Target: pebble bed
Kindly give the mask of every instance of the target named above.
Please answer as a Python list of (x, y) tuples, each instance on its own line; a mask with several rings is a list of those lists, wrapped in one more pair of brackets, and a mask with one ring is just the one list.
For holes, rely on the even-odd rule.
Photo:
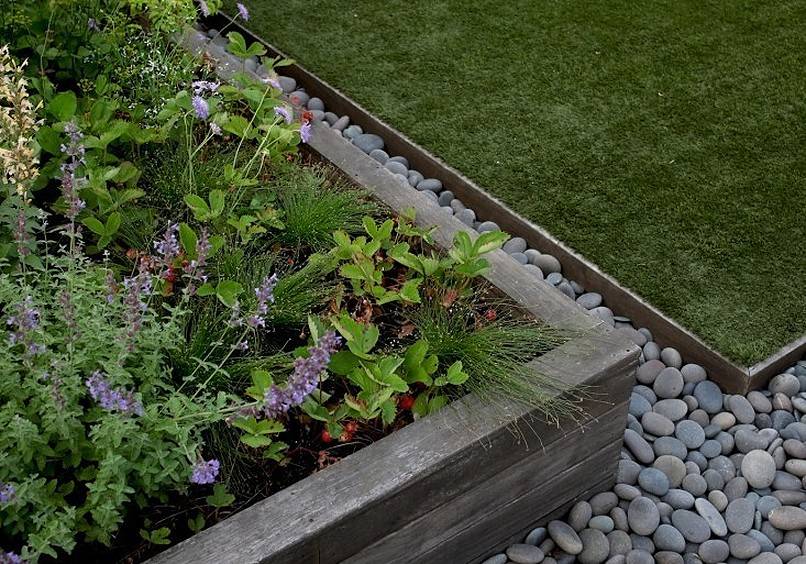
[[(565, 517), (534, 529), (521, 541), (486, 559), (483, 564), (549, 564), (579, 562), (583, 564), (699, 563), (806, 564), (806, 361), (801, 361), (771, 380), (766, 389), (739, 395), (725, 395), (698, 364), (686, 364), (680, 351), (656, 343), (649, 329), (634, 327), (629, 318), (618, 315), (605, 305), (601, 296), (564, 277), (559, 259), (529, 247), (524, 239), (514, 236), (503, 249), (541, 282), (551, 285), (643, 348), (631, 398), (615, 488), (576, 503)], [(388, 155), (383, 139), (327, 109), (321, 99), (309, 95), (293, 78), (278, 76), (278, 80), (291, 105), (309, 110), (315, 119), (380, 163), (403, 184), (424, 193), (446, 212), (480, 233), (500, 229), (493, 221), (484, 221), (436, 178), (427, 178), (410, 167), (406, 157)], [(206, 31), (215, 58), (226, 56), (226, 39), (214, 29)], [(267, 70), (254, 58), (243, 61), (245, 70), (267, 79)]]

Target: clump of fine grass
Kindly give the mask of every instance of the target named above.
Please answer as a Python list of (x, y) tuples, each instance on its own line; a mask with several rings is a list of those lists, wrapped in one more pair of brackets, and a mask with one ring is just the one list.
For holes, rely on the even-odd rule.
[[(287, 364), (289, 356), (281, 350), (286, 341), (298, 333), (298, 328), (306, 323), (308, 316), (321, 310), (331, 298), (335, 285), (329, 275), (336, 266), (330, 256), (312, 255), (306, 264), (296, 270), (278, 268), (278, 257), (270, 253), (248, 256), (238, 249), (224, 254), (215, 265), (220, 278), (238, 282), (244, 289), (239, 298), (241, 311), (249, 313), (255, 306), (254, 288), (258, 287), (264, 278), (276, 272), (279, 278), (274, 290), (274, 300), (266, 315), (266, 329), (258, 332), (256, 338), (250, 338), (250, 355), (231, 358), (225, 368), (229, 377), (227, 382), (218, 380), (213, 384), (227, 388), (238, 382), (245, 382), (249, 372), (255, 368), (274, 369)], [(218, 302), (215, 298), (206, 298), (204, 302), (197, 302), (187, 321), (185, 332), (189, 340), (180, 357), (174, 360), (181, 374), (191, 372), (200, 358), (213, 363), (219, 363), (229, 352), (228, 344), (234, 338), (233, 333), (240, 330), (229, 327), (231, 309)], [(266, 332), (272, 332), (273, 339), (265, 338)]]
[(490, 302), (490, 309), (496, 312), (496, 319), (479, 321), (478, 309), (466, 304), (454, 304), (446, 309), (437, 299), (425, 303), (412, 314), (412, 319), (421, 337), (428, 341), (430, 354), (436, 354), (442, 367), (461, 360), (464, 369), (470, 376), (462, 391), (474, 393), (480, 397), (494, 401), (504, 397), (521, 402), (536, 410), (549, 422), (557, 422), (562, 418), (578, 416), (581, 391), (572, 389), (562, 382), (541, 373), (530, 361), (566, 342), (570, 338), (568, 334), (529, 318), (516, 316), (505, 304)]
[(362, 217), (377, 214), (377, 206), (367, 198), (365, 192), (328, 178), (326, 172), (321, 167), (289, 168), (278, 176), (275, 185), (278, 206), (282, 211), (285, 228), (276, 234), (276, 238), (279, 242), (291, 245), (300, 245), (323, 251), (332, 244), (332, 233), (340, 229), (350, 233), (362, 232)]

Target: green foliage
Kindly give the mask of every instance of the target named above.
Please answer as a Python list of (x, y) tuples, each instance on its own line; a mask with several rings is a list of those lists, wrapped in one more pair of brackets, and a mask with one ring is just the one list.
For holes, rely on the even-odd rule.
[(304, 168), (283, 166), (274, 184), (277, 195), (278, 206), (282, 213), (284, 228), (274, 235), (275, 240), (291, 245), (302, 245), (318, 250), (324, 250), (332, 241), (332, 233), (337, 230), (342, 230), (349, 234), (359, 233), (363, 230), (362, 221), (363, 216), (376, 214), (376, 207), (361, 191), (329, 181), (322, 169), (309, 167)]
[[(6, 430), (0, 441), (4, 455), (0, 460), (0, 481), (13, 484), (18, 492), (13, 500), (0, 508), (5, 533), (27, 539), (26, 554), (31, 560), (45, 554), (56, 558), (59, 550), (70, 552), (78, 538), (109, 544), (131, 506), (165, 498), (173, 489), (184, 489), (201, 443), (202, 432), (231, 401), (224, 394), (187, 396), (172, 387), (167, 354), (180, 345), (182, 309), (174, 309), (167, 318), (150, 309), (133, 311), (121, 295), (110, 295), (107, 270), (75, 258), (50, 258), (47, 269), (21, 277), (0, 277), (0, 309), (22, 337), (0, 339), (0, 371), (5, 375), (0, 385), (0, 422)], [(142, 405), (142, 411), (126, 412), (105, 409), (91, 396), (88, 380), (95, 372), (102, 374), (112, 388), (134, 393), (132, 401)], [(37, 312), (31, 330), (18, 330), (19, 309), (30, 296), (29, 310)], [(149, 542), (158, 543), (168, 537), (159, 530), (148, 533)]]
[[(547, 377), (529, 363), (533, 359), (566, 341), (569, 335), (530, 319), (520, 319), (509, 314), (506, 305), (494, 301), (476, 305), (477, 314), (465, 304), (455, 302), (449, 309), (434, 301), (413, 312), (412, 318), (422, 339), (428, 342), (430, 352), (438, 358), (440, 363), (459, 363), (468, 376), (460, 385), (464, 388), (491, 399), (506, 397), (521, 401), (541, 411), (548, 420), (555, 421), (562, 416), (578, 414), (577, 404), (581, 391), (571, 391), (560, 382)], [(488, 318), (483, 315), (492, 311)]]

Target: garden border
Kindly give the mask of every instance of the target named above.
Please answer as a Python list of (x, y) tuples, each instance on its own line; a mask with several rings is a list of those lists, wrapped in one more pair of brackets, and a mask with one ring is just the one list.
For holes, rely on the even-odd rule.
[[(307, 562), (322, 564), (341, 562), (479, 562), (493, 546), (502, 547), (511, 541), (513, 529), (530, 527), (564, 510), (576, 500), (611, 487), (614, 482), (639, 349), (621, 333), (588, 314), (550, 285), (534, 283), (533, 276), (502, 250), (488, 254), (491, 269), (484, 277), (531, 313), (550, 324), (573, 332), (571, 340), (531, 362), (540, 372), (572, 387), (585, 386), (580, 420), (563, 420), (560, 425), (542, 421), (537, 412), (513, 400), (483, 401), (471, 393), (434, 414), (417, 421), (153, 557), (152, 564), (222, 562), (289, 564)], [(432, 237), (439, 247), (449, 246), (458, 230), (475, 233), (454, 217), (440, 211), (422, 192), (403, 186), (387, 169), (322, 125), (315, 124), (310, 147), (396, 212), (415, 208), (418, 226), (438, 226)], [(226, 64), (218, 70), (226, 77)]]
[[(608, 275), (591, 262), (565, 245), (544, 229), (518, 214), (463, 175), (375, 116), (340, 91), (299, 65), (293, 64), (283, 68), (283, 74), (295, 79), (305, 90), (322, 99), (329, 111), (350, 116), (351, 122), (361, 124), (367, 130), (381, 136), (391, 154), (405, 156), (413, 167), (427, 176), (439, 179), (471, 209), (484, 211), (484, 219), (496, 222), (502, 230), (525, 239), (530, 246), (559, 259), (565, 274), (578, 282), (588, 290), (598, 292), (612, 310), (628, 317), (638, 326), (644, 326), (651, 330), (657, 341), (685, 352), (686, 361), (701, 364), (712, 378), (728, 392), (743, 393), (759, 387), (793, 363), (806, 355), (806, 335), (787, 344), (765, 359), (751, 366), (741, 366), (722, 355), (693, 333)], [(204, 20), (206, 26), (237, 31), (249, 40), (261, 43), (272, 56), (288, 57), (280, 50), (224, 13), (220, 12)]]

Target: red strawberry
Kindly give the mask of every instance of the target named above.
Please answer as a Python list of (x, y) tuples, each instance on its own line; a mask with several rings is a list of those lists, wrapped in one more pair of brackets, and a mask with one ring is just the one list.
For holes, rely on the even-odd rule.
[(403, 395), (398, 397), (398, 403), (399, 407), (403, 410), (407, 410), (411, 409), (415, 402), (415, 400), (412, 396), (407, 394), (408, 395)]
[(497, 318), (497, 314), (495, 310), (491, 308), (485, 311), (484, 316), (487, 320), (492, 322), (493, 321)]
[(322, 442), (328, 444), (332, 442), (332, 438), (329, 432), (326, 429), (321, 432), (321, 438)]
[(350, 434), (354, 434), (357, 430), (357, 423), (354, 421), (348, 421), (344, 426), (345, 431)]

